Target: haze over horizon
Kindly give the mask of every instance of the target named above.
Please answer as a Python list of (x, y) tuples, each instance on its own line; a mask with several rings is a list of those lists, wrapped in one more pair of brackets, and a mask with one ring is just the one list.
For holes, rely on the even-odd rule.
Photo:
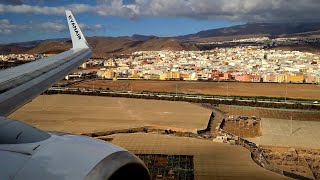
[(129, 36), (136, 34), (162, 36), (174, 36), (190, 34), (205, 30), (231, 26), (251, 22), (271, 22), (320, 21), (320, 15), (317, 15), (317, 11), (320, 7), (320, 2), (316, 0), (272, 0), (268, 1), (258, 0), (215, 0), (217, 1), (205, 0), (200, 1), (194, 0), (101, 0), (93, 1), (89, 0), (71, 1), (66, 2), (61, 0), (52, 1), (38, 0), (0, 0), (0, 43), (5, 43), (29, 41), (43, 39), (65, 38), (69, 36), (67, 26), (64, 17), (64, 12), (67, 8), (74, 12), (81, 27), (87, 36)]

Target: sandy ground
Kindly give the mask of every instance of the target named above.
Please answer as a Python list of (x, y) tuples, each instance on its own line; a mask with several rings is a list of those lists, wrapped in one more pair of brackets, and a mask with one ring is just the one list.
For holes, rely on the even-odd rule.
[(244, 120), (236, 122), (232, 121), (226, 121), (222, 129), (237, 136), (239, 136), (245, 138), (252, 138), (257, 137), (261, 135), (260, 124), (260, 122), (257, 122), (254, 126), (252, 120), (246, 121), (242, 121)]
[(230, 115), (252, 116), (254, 116), (262, 118), (283, 119), (291, 119), (291, 117), (296, 120), (303, 121), (319, 121), (320, 123), (320, 111), (314, 110), (301, 110), (295, 109), (297, 110), (291, 109), (286, 109), (266, 108), (255, 107), (243, 106), (237, 106), (219, 105), (219, 109), (223, 110), (223, 111), (228, 113)]
[[(188, 129), (204, 128), (207, 124), (211, 111), (193, 104), (182, 102), (175, 102), (148, 100), (119, 98), (68, 95), (45, 95), (37, 98), (30, 103), (26, 105), (10, 116), (12, 118), (22, 120), (44, 130), (76, 133), (97, 132), (115, 129), (119, 129), (137, 127), (148, 125), (155, 125)], [(164, 154), (193, 155), (194, 159), (195, 175), (196, 179), (285, 179), (287, 178), (264, 169), (253, 162), (250, 156), (250, 152), (241, 146), (234, 146), (191, 138), (185, 138), (152, 134), (117, 134), (110, 136), (114, 138), (111, 142), (136, 154)]]
[(198, 129), (205, 129), (209, 119), (211, 111), (202, 107), (185, 102), (176, 102), (136, 99), (104, 97), (65, 95), (44, 95), (38, 97), (11, 115), (10, 118), (21, 120), (41, 129), (49, 131), (58, 131), (74, 133), (84, 133), (97, 132), (147, 126), (158, 126), (176, 128), (194, 132)]
[(311, 99), (320, 99), (320, 86), (312, 84), (292, 84), (270, 83), (252, 83), (230, 82), (198, 82), (176, 81), (158, 81), (136, 80), (120, 80), (116, 81), (108, 80), (97, 80), (99, 81), (86, 82), (73, 87), (90, 88), (100, 88), (104, 89), (108, 88), (112, 90), (137, 91), (149, 91), (172, 92), (176, 92), (176, 90), (183, 93), (206, 94), (216, 95), (249, 96), (253, 96), (288, 97), (294, 98)]
[(247, 139), (256, 143), (260, 145), (266, 145), (286, 147), (294, 147), (309, 148), (320, 149), (320, 122), (304, 121), (292, 121), (292, 132), (291, 129), (291, 120), (274, 119), (270, 119), (264, 118), (262, 120), (262, 136), (254, 138), (247, 138)]
[(286, 179), (288, 178), (264, 169), (253, 162), (250, 155), (249, 151), (240, 146), (233, 146), (221, 143), (216, 143), (208, 141), (190, 138), (185, 138), (152, 134), (119, 134), (115, 135), (112, 135), (113, 139), (112, 143), (123, 147), (136, 154), (160, 154), (183, 155), (194, 155), (194, 169), (195, 178), (203, 180), (208, 179), (264, 179), (268, 180), (273, 179)]

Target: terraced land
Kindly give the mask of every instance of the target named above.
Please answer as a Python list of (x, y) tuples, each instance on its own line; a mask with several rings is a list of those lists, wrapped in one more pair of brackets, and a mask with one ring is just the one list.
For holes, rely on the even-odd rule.
[(295, 173), (311, 179), (320, 179), (320, 152), (319, 150), (299, 148), (276, 147), (270, 146), (263, 146), (264, 151), (264, 155), (266, 158), (271, 164), (289, 172)]
[(290, 179), (265, 169), (257, 165), (251, 158), (250, 152), (246, 149), (240, 146), (233, 146), (221, 143), (215, 143), (210, 141), (191, 138), (158, 135), (158, 134), (138, 134), (119, 134), (108, 136), (113, 138), (112, 143), (125, 148), (136, 154), (156, 154), (179, 155), (186, 155), (193, 156), (194, 175), (195, 179), (207, 180), (216, 179), (263, 179), (267, 180), (274, 179)]

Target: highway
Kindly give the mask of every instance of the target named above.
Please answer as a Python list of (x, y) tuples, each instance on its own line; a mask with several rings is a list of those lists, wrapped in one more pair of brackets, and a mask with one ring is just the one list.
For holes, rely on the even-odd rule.
[(250, 98), (226, 96), (219, 96), (197, 95), (187, 94), (175, 93), (177, 94), (172, 93), (168, 93), (162, 92), (164, 93), (150, 92), (143, 92), (121, 91), (115, 91), (109, 90), (93, 89), (75, 88), (61, 87), (52, 87), (47, 90), (56, 91), (64, 91), (79, 92), (77, 91), (88, 93), (114, 94), (119, 95), (130, 95), (139, 96), (146, 97), (144, 96), (155, 97), (174, 98), (193, 99), (206, 100), (227, 101), (251, 102), (265, 103), (272, 104), (285, 104), (292, 105), (296, 104), (320, 106), (320, 104), (317, 102), (309, 100), (297, 101), (299, 100), (285, 100), (273, 99), (253, 98), (255, 97)]

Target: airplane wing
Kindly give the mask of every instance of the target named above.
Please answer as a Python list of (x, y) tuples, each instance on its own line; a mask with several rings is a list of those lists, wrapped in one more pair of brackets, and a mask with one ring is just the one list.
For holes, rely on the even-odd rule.
[(67, 18), (71, 36), (73, 48), (67, 51), (51, 57), (45, 58), (29, 63), (15, 67), (0, 71), (0, 116), (7, 116), (49, 88), (55, 83), (64, 78), (67, 74), (76, 69), (86, 60), (91, 57), (92, 53), (75, 19), (70, 11), (66, 11)]
[(98, 140), (86, 137), (62, 133), (50, 133), (42, 131), (22, 122), (7, 118), (8, 115), (27, 103), (78, 67), (87, 59), (91, 57), (92, 52), (74, 17), (70, 11), (66, 11), (67, 18), (73, 46), (72, 49), (54, 56), (42, 59), (16, 67), (0, 71), (0, 175), (0, 179), (12, 179), (16, 180), (35, 179), (77, 179), (95, 180), (110, 179), (150, 179), (149, 173), (146, 167), (142, 161), (134, 155), (123, 149), (114, 145)]

